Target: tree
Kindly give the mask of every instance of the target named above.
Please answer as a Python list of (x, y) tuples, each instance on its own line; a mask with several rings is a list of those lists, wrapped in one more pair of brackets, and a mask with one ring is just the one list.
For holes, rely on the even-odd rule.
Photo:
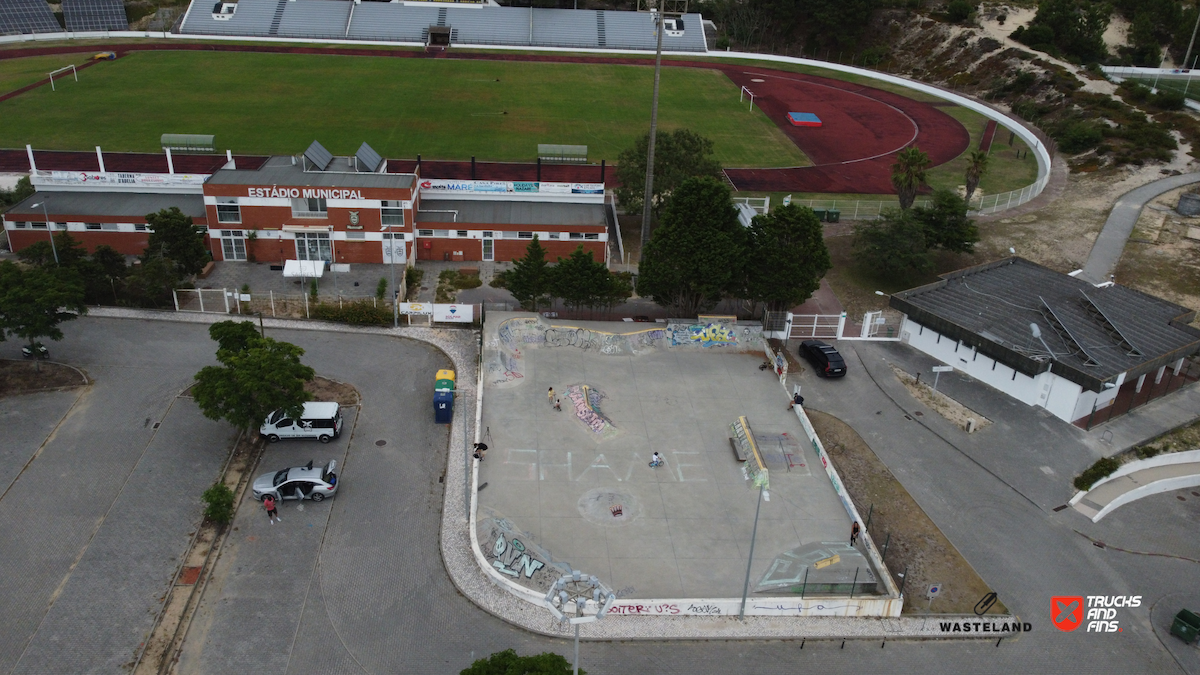
[(551, 290), (551, 281), (552, 271), (546, 260), (546, 250), (540, 243), (539, 238), (536, 233), (527, 247), (525, 257), (513, 260), (513, 267), (505, 274), (504, 284), (524, 309), (537, 312), (540, 306), (549, 306)]
[(1021, 26), (1012, 34), (1012, 38), (1036, 48), (1055, 53), (1059, 50), (1084, 62), (1092, 62), (1104, 59), (1108, 54), (1103, 38), (1113, 7), (1106, 3), (1089, 0), (1040, 0), (1036, 15), (1027, 28)]
[(862, 222), (855, 226), (853, 246), (859, 262), (863, 267), (873, 270), (886, 277), (904, 277), (917, 272), (924, 272), (932, 267), (932, 259), (925, 237), (925, 229), (910, 210), (888, 209), (879, 220)]
[(31, 265), (42, 267), (52, 266), (56, 264), (55, 253), (57, 253), (57, 263), (60, 267), (69, 268), (75, 268), (80, 261), (87, 258), (87, 250), (65, 230), (60, 230), (53, 233), (54, 245), (52, 246), (48, 239), (35, 242), (17, 253), (19, 259)]
[(0, 341), (4, 341), (9, 334), (27, 340), (31, 349), (35, 347), (38, 338), (49, 338), (57, 342), (64, 337), (59, 325), (63, 322), (74, 319), (86, 312), (82, 286), (76, 277), (58, 274), (54, 270), (43, 268), (22, 269), (12, 262), (0, 262)]
[(215, 523), (222, 525), (229, 523), (232, 519), (235, 511), (235, 496), (232, 490), (224, 483), (218, 480), (202, 494), (202, 499), (206, 505), (204, 512), (204, 516)]
[(965, 180), (966, 190), (965, 201), (969, 203), (982, 178), (987, 173), (989, 157), (987, 152), (980, 150), (972, 150), (968, 157), (968, 164), (966, 170)]
[[(513, 648), (492, 654), (487, 659), (478, 659), (468, 668), (460, 671), (460, 675), (570, 675), (573, 666), (561, 655), (548, 652), (530, 656), (518, 656)], [(580, 675), (586, 675), (586, 670), (580, 669)]]
[(204, 236), (205, 228), (194, 225), (191, 217), (183, 214), (178, 207), (171, 207), (146, 216), (147, 223), (152, 230), (144, 258), (159, 257), (170, 259), (181, 277), (189, 276), (200, 272), (210, 259), (209, 253), (204, 244)]
[(210, 326), (210, 337), (222, 344), (215, 354), (220, 366), (206, 366), (197, 373), (192, 395), (205, 416), (215, 420), (222, 419), (247, 432), (257, 429), (271, 412), (282, 409), (291, 419), (299, 418), (304, 402), (311, 399), (303, 384), (313, 379), (315, 370), (299, 362), (304, 350), (294, 345), (257, 335), (252, 323), (243, 321), (243, 327), (229, 326), (236, 322), (226, 321)]
[(967, 217), (968, 206), (966, 201), (953, 191), (944, 189), (934, 190), (931, 202), (928, 206), (911, 209), (912, 216), (924, 227), (925, 242), (928, 247), (959, 253), (973, 253), (975, 243), (979, 241), (979, 233), (974, 221)]
[[(692, 177), (703, 176), (720, 177), (721, 165), (712, 157), (713, 145), (712, 141), (687, 129), (679, 129), (670, 133), (659, 132), (656, 137), (653, 203), (656, 213), (660, 210), (664, 203), (683, 182)], [(649, 138), (648, 132), (638, 140), (636, 144), (619, 155), (616, 173), (621, 186), (616, 189), (617, 197), (626, 212), (642, 212)]]
[(823, 228), (819, 219), (810, 208), (791, 204), (773, 209), (769, 214), (754, 217), (749, 232), (749, 253), (746, 271), (748, 300), (766, 303), (768, 309), (775, 311), (786, 310), (807, 300), (818, 287), (820, 280), (831, 267), (830, 257), (823, 238)]
[(566, 306), (578, 310), (585, 306), (592, 308), (609, 302), (613, 297), (615, 288), (611, 274), (603, 262), (595, 261), (592, 252), (585, 252), (582, 244), (565, 259), (559, 258), (552, 272), (553, 296), (562, 298)]
[(119, 295), (118, 288), (124, 288), (124, 279), (130, 273), (125, 261), (125, 256), (109, 246), (103, 244), (96, 247), (91, 256), (89, 263), (83, 271), (87, 300), (91, 303), (96, 304), (111, 297), (114, 304), (119, 304)]
[(176, 267), (169, 259), (158, 256), (144, 256), (139, 263), (126, 278), (126, 296), (129, 302), (137, 306), (158, 308), (172, 305), (172, 290), (178, 287), (182, 281)]
[(931, 163), (927, 155), (914, 145), (897, 153), (895, 163), (891, 166), (892, 174), (891, 181), (897, 193), (902, 211), (910, 208), (915, 199), (918, 190), (925, 184), (926, 172)]
[(16, 204), (25, 199), (33, 195), (35, 191), (28, 176), (23, 176), (18, 181), (15, 187), (10, 190), (4, 190), (0, 189), (0, 208)]
[(646, 246), (645, 260), (640, 267), (638, 282), (638, 294), (653, 298), (658, 304), (671, 307), (684, 316), (693, 316), (702, 309), (713, 306), (725, 294), (737, 290), (744, 280), (743, 269), (746, 253), (746, 233), (739, 221), (727, 186), (714, 178), (696, 177), (682, 183), (664, 209), (660, 224)]

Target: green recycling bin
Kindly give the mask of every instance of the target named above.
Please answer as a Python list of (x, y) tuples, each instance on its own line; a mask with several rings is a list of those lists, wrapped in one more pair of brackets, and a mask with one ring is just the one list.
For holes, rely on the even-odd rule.
[(435, 381), (435, 391), (455, 391), (455, 384), (454, 380), (444, 379), (439, 379)]
[(1199, 635), (1200, 637), (1200, 616), (1186, 609), (1182, 609), (1175, 617), (1170, 630), (1171, 634), (1183, 640), (1189, 644), (1196, 642)]
[(827, 221), (833, 223), (840, 222), (840, 210), (830, 209), (827, 213)]
[(825, 222), (827, 218), (827, 209), (813, 209), (814, 213), (820, 221)]

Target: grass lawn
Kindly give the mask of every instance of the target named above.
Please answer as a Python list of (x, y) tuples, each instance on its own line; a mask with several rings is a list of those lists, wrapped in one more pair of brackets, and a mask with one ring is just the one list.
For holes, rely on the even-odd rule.
[[(641, 66), (404, 59), (322, 55), (198, 52), (135, 52), (116, 61), (98, 64), (80, 74), (80, 82), (54, 92), (42, 87), (0, 104), (0, 146), (76, 150), (99, 145), (110, 151), (159, 151), (161, 133), (212, 133), (219, 147), (241, 153), (299, 153), (315, 138), (336, 154), (352, 154), (364, 140), (386, 157), (450, 159), (533, 161), (538, 142), (589, 145), (589, 160), (612, 160), (648, 128), (653, 69)], [(685, 126), (713, 140), (717, 159), (725, 166), (796, 166), (810, 163), (801, 151), (759, 109), (750, 114), (738, 101), (738, 88), (717, 71), (688, 68), (663, 68), (658, 124), (667, 130)], [(0, 61), (0, 79), (44, 68), (15, 59)]]
[[(82, 66), (90, 57), (91, 53), (75, 53), (69, 54), (42, 56), (0, 61), (0, 95), (41, 80), (46, 82), (49, 72), (68, 65)], [(61, 77), (74, 84), (74, 78), (69, 70), (55, 76), (56, 88), (60, 82)]]

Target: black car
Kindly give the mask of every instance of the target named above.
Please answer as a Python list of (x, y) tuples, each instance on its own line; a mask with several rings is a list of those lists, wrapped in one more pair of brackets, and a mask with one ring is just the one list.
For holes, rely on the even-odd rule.
[(818, 376), (827, 377), (843, 377), (846, 373), (846, 364), (839, 352), (833, 347), (819, 340), (806, 340), (800, 343), (799, 351), (800, 355), (806, 358), (813, 366)]

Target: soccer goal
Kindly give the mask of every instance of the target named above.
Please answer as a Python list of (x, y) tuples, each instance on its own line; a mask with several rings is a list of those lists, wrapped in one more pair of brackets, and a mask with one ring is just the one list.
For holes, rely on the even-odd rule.
[(739, 102), (744, 102), (748, 97), (749, 101), (749, 112), (753, 112), (755, 94), (745, 86), (742, 86), (739, 98)]
[(72, 64), (55, 70), (49, 73), (49, 79), (52, 87), (52, 91), (56, 91), (54, 80), (54, 76), (69, 70), (73, 73), (76, 83), (78, 79), (76, 68), (74, 64)]

